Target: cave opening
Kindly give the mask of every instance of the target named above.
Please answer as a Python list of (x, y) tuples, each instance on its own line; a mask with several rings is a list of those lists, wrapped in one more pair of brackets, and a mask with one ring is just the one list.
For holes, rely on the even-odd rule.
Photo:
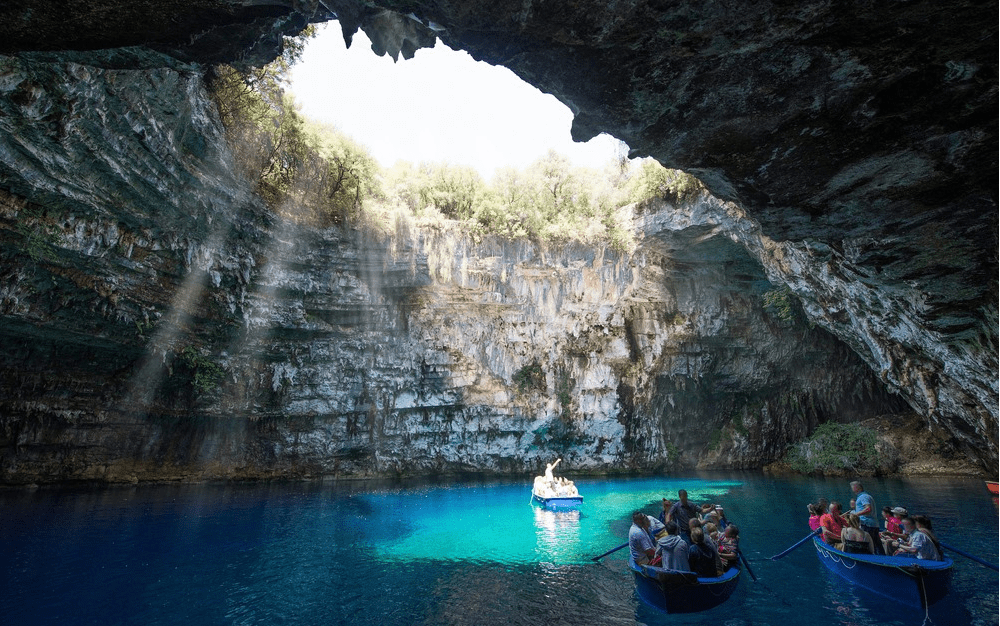
[(628, 153), (628, 145), (605, 133), (587, 142), (573, 142), (570, 131), (573, 115), (568, 106), (522, 80), (509, 69), (475, 60), (468, 52), (451, 49), (439, 38), (432, 47), (420, 48), (408, 59), (376, 54), (371, 39), (360, 29), (347, 47), (337, 20), (315, 27), (315, 36), (307, 40), (303, 53), (290, 72), (289, 88), (305, 117), (334, 126), (367, 148), (384, 169), (401, 160), (413, 163), (447, 162), (474, 168), (485, 180), (491, 178), (497, 169), (508, 167), (523, 169), (553, 149), (575, 165), (599, 169)]

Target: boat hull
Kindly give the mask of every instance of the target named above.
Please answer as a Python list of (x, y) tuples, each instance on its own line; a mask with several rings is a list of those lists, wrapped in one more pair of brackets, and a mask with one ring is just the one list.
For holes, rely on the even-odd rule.
[(988, 491), (993, 494), (996, 495), (1000, 494), (1000, 483), (993, 481), (985, 481)]
[(881, 596), (915, 608), (922, 608), (943, 598), (948, 593), (954, 562), (950, 559), (939, 561), (919, 560), (915, 558), (850, 554), (835, 549), (818, 539), (813, 538), (818, 558), (829, 569), (848, 581)]
[(556, 509), (570, 509), (579, 507), (583, 502), (583, 496), (570, 496), (547, 498), (542, 497), (533, 492), (531, 501), (547, 508)]
[(739, 583), (740, 568), (736, 567), (730, 568), (723, 576), (714, 578), (698, 578), (688, 572), (679, 572), (646, 565), (637, 565), (630, 555), (629, 560), (629, 567), (635, 576), (637, 592), (642, 600), (651, 606), (667, 613), (690, 613), (708, 610), (723, 603), (732, 595)]

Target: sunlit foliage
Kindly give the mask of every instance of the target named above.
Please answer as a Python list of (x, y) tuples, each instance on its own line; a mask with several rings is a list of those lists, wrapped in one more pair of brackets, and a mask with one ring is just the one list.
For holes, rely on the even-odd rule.
[(313, 32), (308, 30), (298, 37), (286, 40), (285, 54), (267, 67), (242, 72), (228, 66), (217, 67), (210, 85), (240, 169), (271, 208), (284, 216), (321, 227), (369, 225), (393, 221), (388, 217), (401, 211), (419, 220), (455, 220), (465, 225), (471, 235), (547, 241), (573, 240), (605, 244), (625, 252), (633, 246), (630, 213), (621, 207), (656, 197), (679, 203), (694, 200), (703, 189), (693, 176), (664, 168), (650, 158), (630, 163), (623, 153), (601, 170), (575, 167), (565, 157), (552, 150), (524, 169), (501, 168), (486, 182), (474, 168), (446, 163), (398, 163), (384, 170), (363, 147), (333, 127), (304, 119), (285, 90), (289, 70)]
[(348, 223), (356, 220), (365, 201), (379, 194), (377, 164), (364, 148), (333, 128), (309, 121), (300, 114), (291, 95), (285, 92), (289, 71), (314, 31), (310, 27), (296, 38), (286, 38), (284, 53), (268, 66), (242, 71), (228, 65), (216, 67), (209, 83), (237, 163), (244, 175), (255, 184), (257, 193), (275, 210), (291, 218), (322, 226)]
[(631, 176), (628, 184), (629, 190), (629, 202), (638, 202), (655, 197), (661, 198), (678, 204), (692, 201), (705, 189), (696, 178), (681, 171), (664, 168), (653, 159), (644, 159), (640, 164), (637, 172)]

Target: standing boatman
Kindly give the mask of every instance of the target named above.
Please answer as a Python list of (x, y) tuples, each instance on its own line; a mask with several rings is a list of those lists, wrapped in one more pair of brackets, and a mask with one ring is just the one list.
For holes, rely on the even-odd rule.
[(678, 493), (679, 500), (673, 503), (668, 513), (668, 518), (676, 522), (681, 536), (689, 545), (692, 544), (689, 532), (689, 520), (693, 518), (697, 520), (698, 516), (697, 510), (688, 500), (688, 495), (685, 489), (680, 489)]
[(879, 535), (878, 521), (876, 517), (876, 509), (872, 496), (865, 492), (863, 486), (860, 481), (856, 480), (850, 483), (850, 487), (855, 495), (855, 504), (854, 513), (859, 516), (862, 529), (871, 537), (876, 555), (884, 555), (885, 553)]

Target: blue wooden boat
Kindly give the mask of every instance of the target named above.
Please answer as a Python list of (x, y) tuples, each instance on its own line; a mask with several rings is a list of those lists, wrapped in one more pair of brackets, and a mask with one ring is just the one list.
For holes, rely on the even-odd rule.
[(583, 503), (583, 496), (579, 494), (573, 482), (563, 480), (563, 485), (559, 487), (554, 479), (548, 481), (542, 476), (536, 476), (533, 484), (531, 502), (539, 504), (546, 508), (563, 510), (577, 508)]
[(571, 509), (579, 507), (583, 501), (583, 496), (566, 496), (552, 497), (546, 498), (534, 492), (532, 494), (532, 502), (537, 503), (547, 508), (554, 509)]
[(722, 576), (711, 578), (701, 578), (690, 572), (683, 572), (646, 565), (637, 565), (630, 554), (628, 561), (629, 567), (635, 575), (637, 592), (642, 600), (651, 606), (667, 613), (690, 613), (708, 610), (728, 600), (739, 584), (740, 568), (735, 566), (726, 571)]
[(849, 554), (836, 549), (815, 537), (813, 541), (820, 560), (827, 568), (850, 582), (881, 596), (915, 608), (921, 609), (942, 599), (948, 592), (954, 564), (952, 559), (946, 558), (942, 561), (921, 560), (909, 557), (879, 556), (864, 554)]

